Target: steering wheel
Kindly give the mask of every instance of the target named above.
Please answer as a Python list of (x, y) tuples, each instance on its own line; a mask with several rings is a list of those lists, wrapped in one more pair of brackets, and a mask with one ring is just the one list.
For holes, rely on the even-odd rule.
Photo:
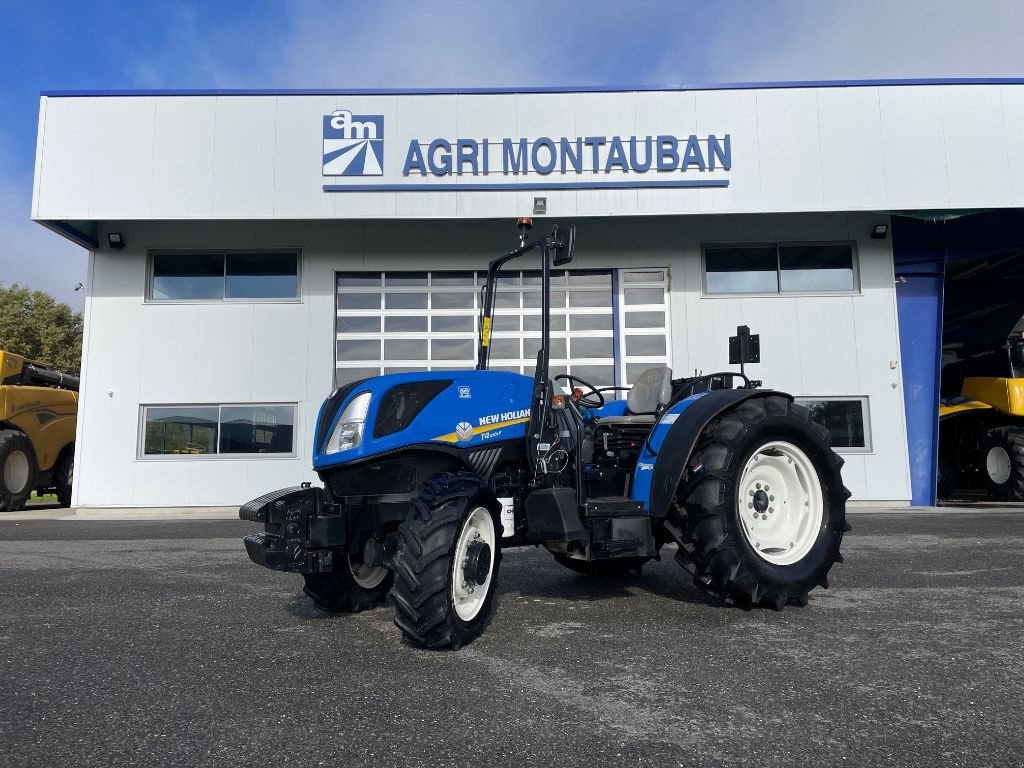
[[(554, 381), (565, 380), (574, 391), (572, 398), (573, 402), (582, 407), (594, 409), (600, 409), (605, 405), (606, 401), (599, 388), (583, 379), (578, 377), (567, 374), (562, 374), (554, 377)], [(586, 391), (578, 391), (574, 384), (578, 384), (586, 387)]]

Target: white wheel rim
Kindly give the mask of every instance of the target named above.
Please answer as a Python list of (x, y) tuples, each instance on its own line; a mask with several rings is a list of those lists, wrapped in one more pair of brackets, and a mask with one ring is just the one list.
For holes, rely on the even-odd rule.
[(10, 493), (17, 495), (24, 491), (29, 479), (29, 465), (28, 458), (25, 453), (19, 450), (13, 450), (4, 462), (3, 473), (4, 484)]
[[(495, 528), (490, 512), (483, 507), (475, 507), (464, 523), (456, 545), (452, 569), (452, 594), (454, 607), (458, 617), (464, 621), (470, 621), (480, 613), (490, 589), (493, 575), (496, 550)], [(465, 577), (464, 570), (468, 559), (470, 546), (478, 541), (490, 547), (491, 556), (486, 577), (482, 584), (470, 584)]]
[(1010, 479), (1012, 468), (1011, 460), (1008, 452), (1002, 446), (994, 446), (988, 452), (986, 459), (986, 468), (989, 478), (997, 485), (1003, 485)]
[(813, 463), (801, 449), (788, 442), (772, 441), (759, 447), (744, 466), (739, 483), (737, 505), (742, 530), (748, 542), (760, 558), (775, 565), (791, 565), (802, 559), (811, 549), (819, 534), (824, 514), (823, 496), (820, 481)]
[(384, 566), (369, 566), (360, 561), (355, 561), (350, 554), (347, 558), (348, 568), (353, 578), (357, 585), (364, 589), (372, 589), (380, 585), (386, 579), (389, 570)]

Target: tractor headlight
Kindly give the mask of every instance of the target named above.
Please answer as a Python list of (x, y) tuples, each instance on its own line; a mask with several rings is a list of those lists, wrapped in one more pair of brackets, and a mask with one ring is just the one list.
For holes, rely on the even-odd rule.
[(364, 392), (353, 399), (344, 410), (325, 447), (325, 453), (330, 454), (352, 449), (361, 443), (368, 408), (371, 398), (371, 393)]

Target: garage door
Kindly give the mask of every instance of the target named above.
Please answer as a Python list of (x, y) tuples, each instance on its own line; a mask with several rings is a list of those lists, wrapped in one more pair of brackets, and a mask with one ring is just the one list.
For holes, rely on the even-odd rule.
[[(480, 293), (486, 272), (458, 271), (413, 272), (409, 271), (368, 272), (337, 272), (336, 385), (382, 373), (442, 369), (471, 369), (475, 367)], [(646, 367), (669, 364), (669, 316), (667, 304), (667, 271), (663, 269), (639, 270), (554, 271), (552, 283), (552, 347), (550, 356), (552, 375), (566, 371), (599, 385), (626, 384)], [(540, 273), (536, 272), (507, 272), (499, 279), (489, 367), (532, 375), (540, 341), (541, 319)]]

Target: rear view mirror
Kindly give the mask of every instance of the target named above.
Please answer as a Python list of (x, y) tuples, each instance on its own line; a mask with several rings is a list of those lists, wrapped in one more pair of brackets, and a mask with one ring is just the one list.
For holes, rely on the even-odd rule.
[(552, 262), (554, 266), (562, 266), (570, 263), (573, 259), (575, 232), (575, 226), (571, 225), (561, 231), (556, 224), (552, 232), (551, 239), (553, 246), (553, 251)]

